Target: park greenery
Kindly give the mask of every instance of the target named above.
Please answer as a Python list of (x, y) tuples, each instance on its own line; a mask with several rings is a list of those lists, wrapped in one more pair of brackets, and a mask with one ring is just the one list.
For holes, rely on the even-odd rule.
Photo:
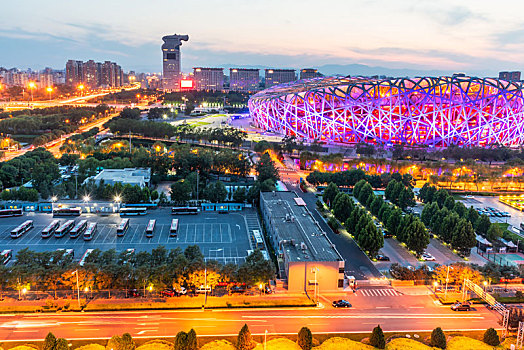
[(107, 105), (100, 105), (95, 107), (75, 107), (65, 106), (31, 110), (32, 111), (24, 110), (20, 112), (6, 112), (0, 114), (0, 132), (4, 135), (11, 135), (11, 138), (17, 141), (30, 143), (39, 146), (75, 131), (82, 125), (107, 115), (111, 110)]
[(386, 188), (392, 180), (401, 183), (406, 187), (411, 188), (413, 187), (413, 177), (409, 174), (402, 175), (397, 172), (393, 173), (384, 173), (380, 175), (369, 175), (361, 169), (349, 169), (351, 170), (336, 172), (326, 172), (314, 171), (309, 174), (306, 179), (308, 182), (315, 186), (324, 185), (332, 182), (340, 187), (347, 188), (353, 187), (359, 180), (365, 180), (374, 188)]
[(469, 256), (470, 249), (476, 246), (476, 240), (475, 231), (483, 235), (492, 240), (497, 238), (501, 233), (499, 228), (491, 228), (492, 224), (486, 215), (479, 216), (478, 212), (472, 207), (468, 209), (460, 202), (455, 202), (454, 198), (444, 189), (439, 189), (426, 183), (419, 192), (419, 199), (426, 204), (421, 214), (421, 219), (424, 224), (431, 228), (433, 234), (439, 237), (446, 243), (450, 244), (455, 249), (459, 251), (465, 256)]
[(361, 341), (351, 340), (352, 337), (329, 336), (320, 342), (307, 327), (302, 327), (297, 336), (289, 335), (288, 337), (272, 335), (267, 341), (258, 337), (260, 343), (256, 341), (247, 324), (243, 324), (235, 339), (228, 340), (199, 337), (194, 329), (178, 332), (175, 337), (159, 339), (134, 339), (129, 333), (125, 333), (121, 336), (115, 335), (100, 345), (101, 341), (97, 341), (97, 344), (90, 344), (85, 341), (80, 342), (81, 347), (76, 347), (64, 338), (58, 338), (50, 331), (39, 348), (31, 344), (20, 346), (12, 349), (29, 349), (56, 350), (80, 349), (85, 350), (149, 350), (153, 349), (168, 350), (241, 350), (265, 349), (272, 350), (321, 350), (344, 349), (366, 349), (370, 350), (381, 349), (391, 350), (412, 349), (428, 350), (435, 349), (446, 349), (451, 350), (468, 349), (485, 350), (502, 345), (501, 349), (509, 349), (511, 342), (502, 344), (496, 329), (490, 328), (479, 336), (482, 340), (475, 339), (459, 335), (455, 332), (451, 335), (446, 335), (440, 327), (435, 328), (427, 338), (415, 339), (408, 339), (396, 333), (388, 335), (384, 333), (380, 325), (375, 326), (370, 335)]
[(110, 290), (149, 289), (150, 287), (156, 291), (161, 291), (166, 288), (178, 290), (182, 287), (192, 290), (199, 288), (207, 281), (207, 285), (213, 289), (221, 282), (232, 283), (244, 283), (249, 286), (257, 286), (274, 278), (275, 269), (271, 261), (265, 260), (259, 249), (247, 256), (244, 263), (238, 265), (230, 263), (225, 265), (213, 260), (206, 260), (196, 244), (183, 250), (179, 248), (168, 250), (163, 246), (156, 247), (150, 252), (142, 251), (131, 254), (126, 251), (118, 253), (114, 249), (103, 251), (96, 249), (87, 258), (83, 267), (76, 263), (71, 255), (65, 255), (63, 251), (34, 252), (26, 248), (18, 252), (15, 263), (9, 267), (0, 265), (0, 291), (25, 289), (38, 292), (55, 292), (61, 290), (75, 291), (77, 287), (74, 271), (78, 271), (79, 288), (83, 290), (87, 288), (93, 291)]

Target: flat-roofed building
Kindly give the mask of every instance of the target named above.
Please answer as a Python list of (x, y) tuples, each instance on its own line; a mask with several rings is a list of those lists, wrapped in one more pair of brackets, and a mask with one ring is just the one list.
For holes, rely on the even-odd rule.
[(245, 92), (253, 92), (259, 90), (259, 84), (260, 78), (259, 74), (259, 69), (232, 68), (230, 68), (230, 91)]
[(113, 185), (116, 183), (120, 183), (124, 185), (128, 184), (133, 186), (136, 185), (142, 188), (146, 187), (150, 185), (151, 177), (151, 168), (125, 168), (123, 169), (104, 169), (98, 174), (94, 176), (88, 178), (83, 182), (86, 183), (92, 180), (96, 185), (100, 185), (101, 180), (105, 184)]
[(300, 70), (300, 80), (314, 78), (322, 76), (318, 71), (317, 69), (309, 68), (305, 68)]
[(280, 84), (295, 81), (296, 77), (295, 70), (291, 69), (265, 69), (265, 87), (268, 88)]
[(519, 71), (502, 71), (504, 72), (499, 72), (499, 79), (505, 80), (508, 81), (520, 81), (521, 79), (521, 72)]
[(224, 87), (224, 77), (223, 68), (214, 68), (196, 67), (192, 69), (195, 83), (196, 90), (201, 91), (222, 91)]
[(268, 233), (270, 242), (278, 256), (278, 266), (281, 275), (287, 279), (289, 292), (314, 292), (317, 285), (317, 291), (336, 291), (342, 289), (344, 285), (344, 271), (345, 261), (307, 208), (303, 200), (294, 192), (285, 191), (281, 192), (260, 192), (260, 205), (265, 227)]

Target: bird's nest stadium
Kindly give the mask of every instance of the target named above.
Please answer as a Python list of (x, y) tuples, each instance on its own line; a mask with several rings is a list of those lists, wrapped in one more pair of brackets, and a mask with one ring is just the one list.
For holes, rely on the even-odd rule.
[(278, 85), (255, 94), (249, 101), (249, 110), (256, 126), (265, 130), (298, 137), (307, 140), (322, 140), (338, 143), (361, 143), (425, 145), (439, 147), (455, 145), (476, 146), (502, 145), (509, 146), (522, 145), (524, 140), (524, 127), (523, 88), (521, 83), (488, 78), (458, 77), (443, 77), (403, 78), (379, 80), (363, 78), (351, 78), (327, 77), (304, 80)]

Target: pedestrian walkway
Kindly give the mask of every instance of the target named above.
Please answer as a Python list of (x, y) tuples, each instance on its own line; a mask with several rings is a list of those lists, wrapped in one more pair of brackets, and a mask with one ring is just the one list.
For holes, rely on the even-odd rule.
[(263, 231), (261, 228), (257, 213), (255, 210), (246, 210), (244, 214), (245, 219), (248, 233), (250, 241), (251, 248), (259, 248), (263, 250), (265, 249), (265, 244), (266, 243), (262, 242), (262, 246), (260, 246), (260, 243), (257, 243), (254, 235), (252, 234), (254, 230), (258, 230), (261, 235)]
[(357, 289), (357, 290), (354, 295), (358, 296), (371, 297), (395, 297), (400, 296), (403, 294), (392, 288), (374, 288), (372, 289)]

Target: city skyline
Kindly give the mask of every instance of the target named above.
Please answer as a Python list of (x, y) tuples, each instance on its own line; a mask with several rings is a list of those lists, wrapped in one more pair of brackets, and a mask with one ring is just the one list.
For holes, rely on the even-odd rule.
[[(492, 75), (501, 70), (522, 70), (521, 62), (524, 57), (524, 46), (519, 43), (524, 35), (524, 22), (518, 16), (520, 4), (512, 4), (512, 12), (500, 3), (477, 4), (468, 0), (457, 6), (450, 1), (411, 3), (407, 1), (400, 1), (393, 4), (383, 1), (347, 2), (332, 0), (319, 6), (311, 1), (302, 2), (298, 8), (295, 1), (287, 1), (276, 3), (268, 2), (253, 4), (238, 0), (229, 2), (228, 6), (219, 7), (210, 0), (197, 4), (189, 3), (175, 4), (165, 1), (157, 1), (153, 5), (144, 3), (116, 1), (107, 4), (97, 0), (86, 5), (57, 1), (44, 4), (34, 1), (22, 8), (6, 3), (0, 18), (4, 24), (0, 34), (0, 44), (5, 50), (0, 66), (39, 69), (48, 66), (59, 68), (69, 59), (121, 61), (124, 69), (151, 72), (161, 72), (160, 37), (175, 32), (189, 33), (192, 39), (184, 48), (182, 71), (189, 72), (195, 66), (253, 66), (283, 68), (295, 68), (358, 64), (403, 70), (452, 72), (461, 71), (474, 75)], [(56, 13), (67, 13), (67, 18), (57, 18)], [(388, 74), (378, 70), (376, 74)]]

